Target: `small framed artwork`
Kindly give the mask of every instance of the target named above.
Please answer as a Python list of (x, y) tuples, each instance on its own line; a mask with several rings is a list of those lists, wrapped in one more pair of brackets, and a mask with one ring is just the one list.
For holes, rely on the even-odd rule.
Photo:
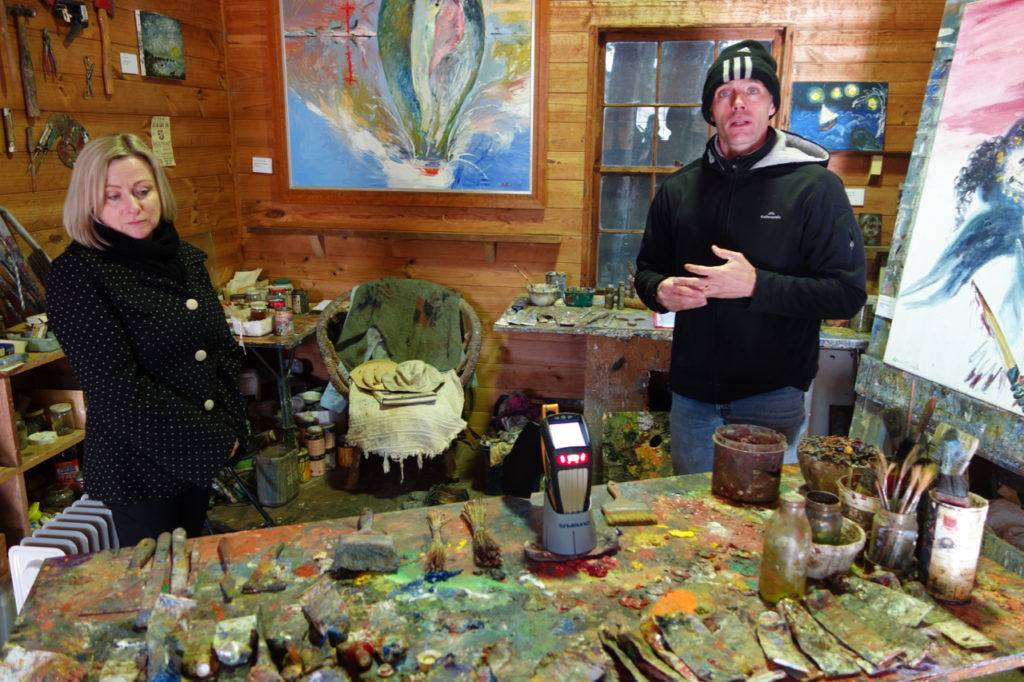
[(794, 82), (792, 86), (790, 124), (791, 131), (820, 144), (829, 150), (879, 151), (883, 150), (888, 86), (887, 82), (813, 82)]
[(136, 23), (140, 56), (140, 66), (141, 76), (185, 80), (185, 64), (181, 22), (178, 19), (136, 9)]
[(866, 246), (878, 246), (881, 244), (882, 216), (878, 213), (860, 213), (858, 216), (858, 221), (862, 235), (863, 244)]

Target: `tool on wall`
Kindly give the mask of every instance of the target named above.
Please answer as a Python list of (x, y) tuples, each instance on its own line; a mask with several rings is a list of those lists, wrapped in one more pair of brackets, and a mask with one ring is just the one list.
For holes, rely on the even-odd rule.
[(83, 94), (83, 99), (89, 99), (95, 95), (92, 83), (92, 79), (95, 68), (95, 64), (90, 57), (86, 56), (83, 59), (85, 67), (86, 79), (86, 85)]
[(58, 20), (69, 24), (69, 33), (65, 38), (65, 42), (69, 43), (75, 39), (84, 27), (88, 27), (88, 14), (86, 6), (84, 2), (77, 0), (46, 0), (47, 4), (51, 6), (54, 17)]
[(33, 64), (29, 50), (26, 23), (27, 18), (36, 17), (36, 9), (15, 4), (6, 6), (6, 14), (14, 18), (19, 50), (19, 57), (22, 85), (27, 118), (37, 118), (40, 112), (38, 102)]
[(44, 76), (48, 80), (59, 80), (60, 76), (54, 54), (52, 48), (49, 31), (46, 28), (42, 28), (42, 41), (43, 51), (42, 56)]
[(28, 171), (35, 175), (45, 156), (55, 146), (59, 157), (67, 168), (73, 168), (78, 153), (88, 141), (89, 137), (83, 126), (68, 115), (63, 113), (55, 113), (50, 115), (43, 131), (31, 154)]
[(109, 96), (113, 94), (114, 90), (112, 67), (110, 56), (110, 37), (106, 19), (106, 15), (113, 19), (114, 13), (113, 0), (93, 0), (100, 34), (101, 46), (101, 68), (105, 95)]
[(17, 151), (14, 134), (12, 113), (10, 107), (3, 107), (3, 123), (6, 146), (6, 150), (8, 154), (12, 154)]
[(0, 22), (0, 39), (2, 39), (4, 52), (4, 57), (7, 73), (7, 80), (8, 84), (13, 84), (17, 79), (17, 70), (15, 66), (17, 59), (14, 50), (11, 38), (8, 31), (6, 9)]

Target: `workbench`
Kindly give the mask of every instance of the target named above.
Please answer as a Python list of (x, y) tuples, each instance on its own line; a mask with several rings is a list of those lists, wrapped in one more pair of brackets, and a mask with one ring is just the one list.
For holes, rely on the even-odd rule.
[[(558, 336), (586, 336), (585, 361), (584, 416), (590, 436), (592, 450), (600, 463), (602, 439), (602, 415), (611, 412), (647, 410), (651, 371), (669, 371), (673, 329), (655, 327), (653, 313), (648, 309), (553, 306), (540, 307), (529, 305), (527, 299), (518, 299), (512, 303), (493, 325), (494, 331), (513, 333), (546, 334)], [(820, 336), (820, 349), (848, 351), (856, 358), (868, 346), (869, 334), (840, 327), (823, 327)]]
[[(767, 607), (757, 594), (762, 525), (770, 507), (735, 504), (711, 494), (708, 473), (622, 483), (624, 498), (650, 506), (661, 525), (622, 527), (620, 536), (605, 523), (599, 507), (609, 498), (603, 488), (593, 488), (592, 507), (599, 549), (611, 547), (603, 556), (554, 562), (534, 561), (524, 550), (541, 546), (542, 499), (486, 497), (486, 528), (502, 550), (501, 568), (475, 568), (470, 532), (459, 503), (428, 508), (439, 514), (447, 561), (443, 570), (425, 576), (424, 560), (430, 544), (426, 507), (379, 514), (372, 528), (394, 539), (401, 565), (395, 574), (361, 574), (333, 581), (351, 616), (349, 641), (363, 641), (394, 657), (389, 661), (398, 679), (427, 679), (410, 675), (428, 654), (447, 672), (431, 679), (453, 679), (489, 667), (492, 680), (593, 680), (613, 665), (610, 650), (600, 639), (620, 643), (650, 641), (663, 648), (665, 643), (650, 626), (654, 615), (683, 618), (684, 613), (696, 614), (704, 622), (736, 615), (747, 637)], [(285, 626), (267, 615), (297, 603), (303, 593), (329, 569), (337, 541), (356, 530), (356, 518), (345, 518), (190, 539), (186, 548), (198, 557), (189, 586), (196, 607), (188, 619), (192, 626), (257, 613), (262, 607), (269, 630)], [(926, 657), (914, 669), (904, 666), (878, 673), (878, 680), (961, 679), (1024, 666), (1024, 579), (983, 556), (971, 600), (962, 606), (934, 606), (916, 630), (931, 639)], [(97, 675), (115, 640), (142, 639), (130, 627), (136, 613), (80, 617), (80, 610), (108, 591), (111, 581), (124, 572), (129, 548), (46, 560), (9, 640), (27, 650), (60, 652), (75, 658)], [(275, 567), (285, 591), (240, 596), (225, 604), (219, 585), (222, 574), (216, 545), (226, 537), (236, 559), (230, 568), (239, 580), (248, 579), (265, 550), (283, 542)], [(934, 622), (952, 617), (986, 635), (993, 646), (969, 652), (937, 632)], [(782, 491), (798, 489), (803, 483), (797, 468), (785, 466)], [(666, 654), (681, 679), (697, 679), (676, 655)], [(382, 662), (379, 658), (362, 677), (376, 680)], [(244, 679), (244, 670), (237, 669), (218, 679)], [(779, 679), (765, 668), (760, 679)], [(716, 638), (724, 641), (729, 633), (720, 628)]]

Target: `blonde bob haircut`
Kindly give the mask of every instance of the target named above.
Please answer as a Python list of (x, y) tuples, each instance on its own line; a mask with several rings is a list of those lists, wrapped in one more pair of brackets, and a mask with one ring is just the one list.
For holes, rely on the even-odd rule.
[(90, 248), (103, 249), (106, 245), (96, 233), (94, 221), (99, 221), (99, 215), (105, 202), (108, 166), (113, 161), (132, 156), (139, 158), (147, 164), (152, 172), (160, 199), (162, 220), (173, 221), (176, 215), (176, 203), (165, 172), (154, 154), (144, 141), (136, 135), (128, 133), (116, 133), (95, 138), (87, 143), (78, 155), (74, 165), (63, 209), (63, 226), (71, 239)]

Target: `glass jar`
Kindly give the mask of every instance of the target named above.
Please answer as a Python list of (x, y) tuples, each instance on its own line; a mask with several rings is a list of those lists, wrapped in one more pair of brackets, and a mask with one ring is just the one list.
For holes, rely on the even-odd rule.
[(74, 429), (74, 423), (71, 403), (65, 402), (52, 404), (49, 408), (51, 426), (52, 430), (56, 432), (58, 436), (63, 436), (71, 434)]
[(267, 318), (267, 303), (262, 301), (258, 301), (250, 303), (250, 320), (258, 321)]
[(916, 550), (918, 531), (918, 522), (917, 513), (898, 513), (880, 507), (875, 514), (865, 556), (869, 561), (899, 574), (906, 574), (913, 568), (914, 556)]
[(46, 423), (43, 409), (39, 408), (28, 412), (25, 414), (24, 419), (26, 426), (27, 436), (40, 431), (48, 430)]
[(780, 496), (780, 506), (765, 523), (759, 581), (759, 591), (762, 598), (773, 605), (784, 597), (801, 598), (805, 593), (807, 568), (811, 547), (811, 528), (805, 512), (805, 499), (794, 493), (786, 493)]
[(297, 314), (303, 314), (309, 312), (308, 303), (308, 295), (305, 289), (299, 288), (293, 288), (290, 293), (290, 300), (293, 311)]
[(54, 461), (56, 472), (56, 476), (59, 482), (73, 488), (75, 485), (75, 479), (80, 471), (80, 466), (78, 445), (66, 449), (54, 457)]
[(811, 528), (812, 542), (817, 544), (832, 545), (840, 544), (842, 518), (840, 501), (837, 495), (826, 491), (815, 490), (806, 493), (806, 512)]

